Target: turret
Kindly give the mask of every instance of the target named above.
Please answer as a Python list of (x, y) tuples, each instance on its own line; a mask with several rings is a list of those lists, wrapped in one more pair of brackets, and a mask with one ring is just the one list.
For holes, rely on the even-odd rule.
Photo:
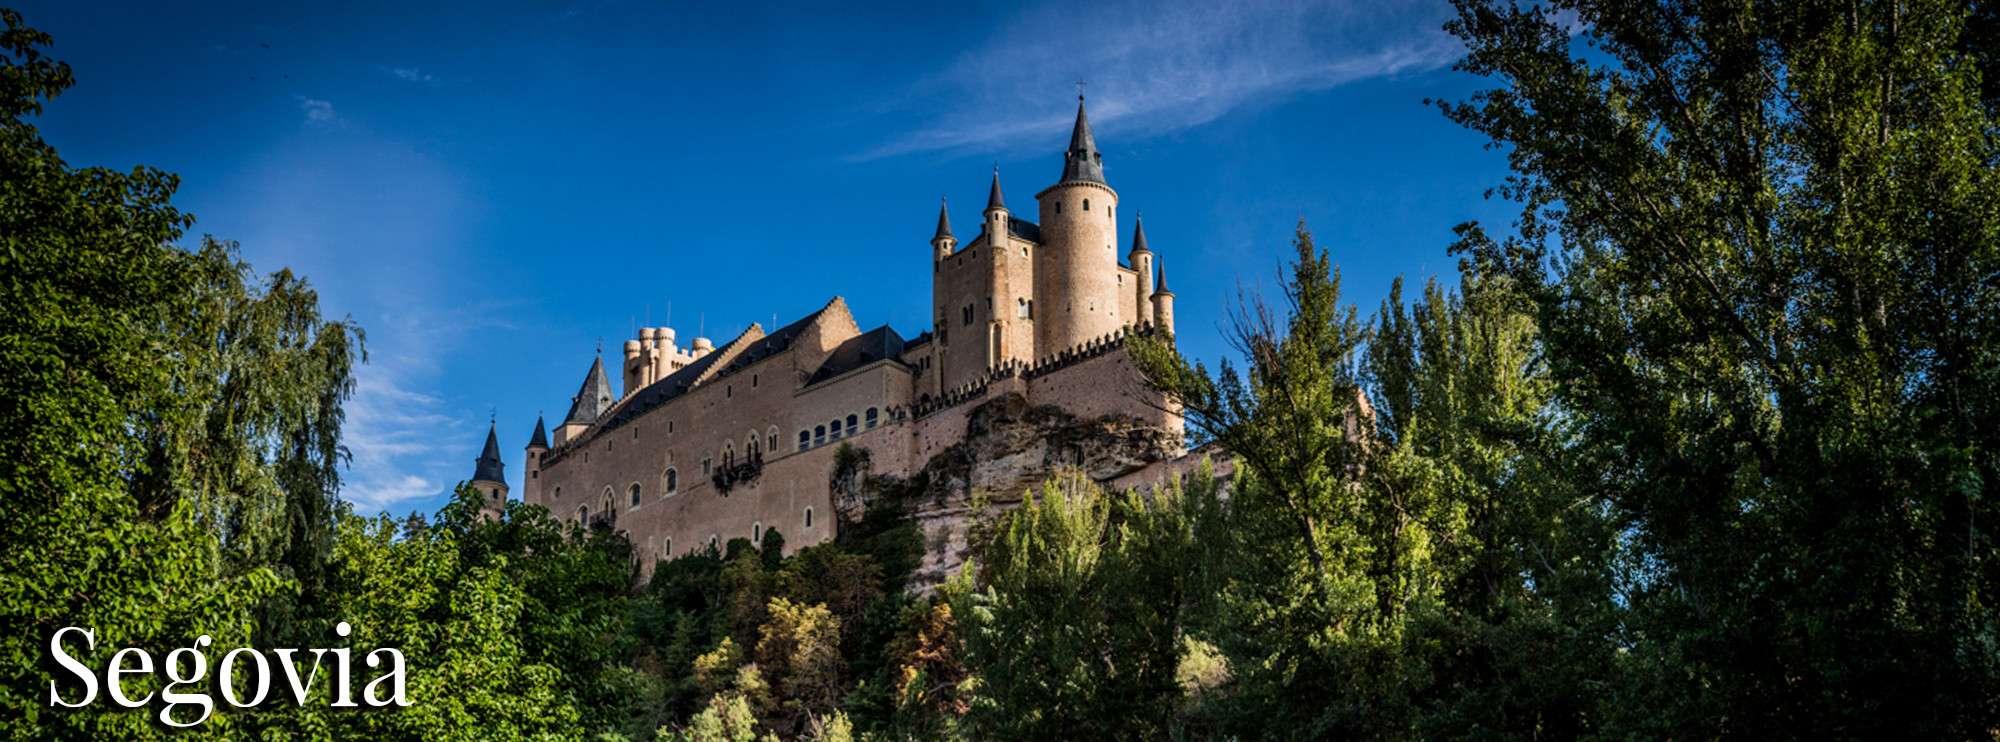
[(1153, 307), (1154, 322), (1171, 336), (1175, 332), (1174, 325), (1174, 295), (1169, 289), (1167, 283), (1163, 265), (1160, 261), (1155, 261), (1160, 267), (1158, 287), (1151, 295), (1151, 299)]
[(573, 397), (573, 404), (563, 423), (556, 431), (556, 445), (562, 446), (584, 431), (615, 404), (617, 398), (612, 395), (600, 355), (594, 361), (577, 395)]
[(1137, 325), (1150, 320), (1150, 312), (1145, 309), (1153, 292), (1154, 256), (1148, 247), (1143, 227), (1143, 219), (1142, 215), (1135, 215), (1135, 229), (1131, 248), (1127, 257), (1128, 265), (1137, 275), (1136, 295), (1138, 299), (1134, 306), (1141, 308), (1138, 317), (1127, 318), (1129, 323)]
[(941, 261), (949, 257), (955, 250), (958, 241), (952, 233), (948, 212), (948, 203), (941, 201), (941, 209), (936, 233), (931, 241), (934, 251), (934, 261)]
[(550, 448), (543, 418), (538, 414), (536, 425), (530, 440), (525, 449), (524, 482), (523, 502), (530, 504), (541, 504), (541, 492), (539, 478), (542, 457)]
[(624, 360), (623, 369), (623, 397), (628, 397), (645, 386), (647, 373), (650, 365), (644, 355), (645, 346), (639, 339), (627, 340), (623, 345)]
[(1115, 247), (1117, 194), (1105, 182), (1101, 153), (1096, 148), (1085, 108), (1081, 99), (1060, 182), (1036, 195), (1040, 205), (1040, 255), (1035, 259), (1034, 274), (1036, 354), (1046, 356), (1111, 333), (1138, 318), (1122, 317), (1120, 307), (1130, 300), (1119, 285), (1119, 265)]
[(475, 462), (475, 471), (470, 485), (481, 494), (481, 518), (498, 519), (505, 513), (508, 487), (504, 480), (504, 462), (501, 457), (497, 436), (497, 426), (491, 426), (481, 455)]
[(989, 239), (997, 248), (1006, 246), (1002, 243), (1008, 235), (1007, 225), (1010, 213), (1004, 202), (997, 165), (994, 172), (989, 195), (989, 202), (983, 212), (985, 220), (985, 229)]

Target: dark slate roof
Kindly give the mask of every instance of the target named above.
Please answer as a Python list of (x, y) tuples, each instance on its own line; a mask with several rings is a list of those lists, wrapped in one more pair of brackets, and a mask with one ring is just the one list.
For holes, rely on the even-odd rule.
[(1105, 183), (1101, 156), (1094, 143), (1084, 105), (1080, 99), (1076, 120), (1069, 148), (1065, 153), (1065, 165), (1061, 182), (1082, 181)]
[(940, 239), (953, 237), (948, 214), (948, 204), (941, 204), (940, 214), (936, 233), (933, 238), (933, 241)]
[(1135, 228), (1132, 246), (1130, 253), (1139, 253), (1143, 252), (1150, 253), (1143, 229), (1143, 218), (1135, 219)]
[(504, 482), (504, 463), (501, 458), (496, 430), (490, 427), (488, 436), (482, 454), (476, 461), (476, 466), (473, 481), (491, 482), (500, 483)]
[(530, 447), (539, 447), (545, 449), (549, 448), (548, 440), (543, 419), (538, 415), (537, 423), (534, 432), (528, 445)]
[(895, 358), (903, 352), (905, 345), (900, 335), (885, 325), (850, 339), (837, 346), (818, 370), (809, 377), (807, 383), (811, 384), (835, 377), (852, 370), (885, 358)]
[(1162, 294), (1171, 295), (1171, 291), (1168, 288), (1162, 260), (1156, 258), (1155, 265), (1158, 269), (1158, 277), (1155, 294)]
[(1006, 209), (1005, 205), (998, 173), (997, 166), (994, 173), (989, 198), (989, 202), (986, 208), (988, 210), (997, 209)]
[(601, 355), (595, 359), (579, 392), (573, 399), (573, 405), (565, 420), (565, 424), (591, 424), (611, 408), (618, 398), (612, 394), (604, 369)]
[[(1033, 222), (1008, 215), (1008, 232), (1013, 237), (1038, 243), (1040, 242), (1039, 225)], [(984, 232), (982, 227), (982, 236)]]
[(911, 349), (923, 346), (929, 343), (933, 340), (933, 333), (929, 331), (925, 331), (914, 338), (908, 339), (904, 343), (904, 348), (905, 352)]

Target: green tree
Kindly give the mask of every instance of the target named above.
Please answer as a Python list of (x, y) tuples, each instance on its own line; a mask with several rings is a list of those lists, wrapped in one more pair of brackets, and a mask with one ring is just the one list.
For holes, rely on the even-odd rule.
[(1981, 68), (1992, 69), (1991, 9), (1953, 2), (1642, 3), (1561, 1), (1549, 6), (1458, 0), (1453, 31), (1470, 50), (1458, 69), (1490, 77), (1496, 86), (1443, 110), (1505, 149), (1516, 174), (1500, 192), (1522, 204), (1516, 237), (1475, 246), (1481, 263), (1516, 282), (1534, 305), (1538, 333), (1570, 435), (1561, 476), (1583, 501), (1603, 504), (1618, 523), (1620, 681), (1604, 689), (1607, 730), (1644, 737), (1975, 738), (2000, 728), (2000, 621), (1992, 607), (2000, 570), (1992, 539), (2000, 410), (2000, 176), (2000, 135), (1981, 91)]
[[(1045, 484), (1040, 498), (1031, 497), (1005, 519), (983, 552), (982, 590), (963, 583), (954, 589), (951, 614), (961, 620), (965, 663), (976, 692), (966, 718), (974, 736), (983, 739), (1159, 739), (1173, 729), (1182, 704), (1178, 680), (1192, 536), (1187, 506), (1193, 499), (1170, 487), (1147, 499), (1132, 491), (1110, 496), (1079, 473), (1071, 472)], [(1199, 496), (1213, 498), (1213, 479), (1205, 479)]]
[[(51, 38), (25, 26), (17, 12), (0, 13), (0, 254), (0, 430), (0, 563), (0, 675), (0, 683), (19, 689), (47, 688), (52, 678), (40, 664), (50, 636), (61, 626), (92, 627), (99, 650), (86, 659), (100, 666), (114, 647), (139, 647), (160, 655), (207, 633), (221, 646), (241, 646), (293, 600), (285, 581), (315, 577), (332, 548), (341, 407), (351, 390), (349, 371), (361, 348), (355, 327), (320, 320), (314, 296), (304, 283), (282, 272), (262, 285), (219, 243), (191, 253), (172, 246), (192, 220), (169, 205), (178, 179), (154, 169), (69, 168), (29, 121), (73, 82), (69, 67), (42, 55)], [(0, 736), (19, 739), (150, 738), (164, 734), (145, 714), (51, 709), (44, 695), (28, 692), (0, 697)], [(229, 720), (209, 724), (195, 736), (228, 734)]]

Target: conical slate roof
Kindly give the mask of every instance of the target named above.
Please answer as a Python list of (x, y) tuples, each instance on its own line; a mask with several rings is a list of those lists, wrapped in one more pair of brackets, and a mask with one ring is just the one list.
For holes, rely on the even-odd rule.
[(1002, 192), (998, 171), (996, 166), (993, 178), (989, 198), (989, 203), (986, 208), (987, 210), (1000, 209), (1006, 209)]
[(1095, 146), (1084, 105), (1080, 99), (1078, 111), (1070, 145), (1065, 154), (1065, 167), (1061, 181), (1084, 181), (1105, 183), (1100, 153)]
[(941, 207), (937, 231), (933, 238), (933, 241), (948, 238), (953, 238), (948, 213), (948, 204), (941, 203)]
[(476, 461), (476, 467), (472, 481), (492, 482), (499, 483), (504, 482), (504, 463), (501, 457), (496, 430), (490, 426), (488, 436), (482, 454)]
[(548, 440), (544, 423), (542, 417), (538, 415), (537, 423), (534, 432), (528, 445), (530, 447), (537, 447), (545, 449), (549, 448)]
[(612, 394), (600, 355), (594, 362), (578, 394), (573, 399), (573, 405), (563, 424), (591, 424), (609, 410), (617, 398)]
[(1167, 285), (1166, 276), (1163, 265), (1163, 261), (1156, 259), (1155, 264), (1158, 268), (1159, 273), (1155, 294), (1157, 295), (1161, 294), (1172, 295)]
[(1143, 229), (1143, 218), (1135, 219), (1135, 228), (1132, 246), (1130, 253), (1150, 253)]

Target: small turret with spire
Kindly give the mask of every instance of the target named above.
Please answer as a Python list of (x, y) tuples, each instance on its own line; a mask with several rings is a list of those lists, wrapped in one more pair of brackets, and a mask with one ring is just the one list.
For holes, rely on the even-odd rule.
[(1009, 211), (1004, 201), (997, 165), (994, 169), (988, 204), (982, 213), (985, 218), (985, 232), (988, 243), (998, 249), (1004, 247), (1008, 234)]
[(948, 202), (941, 198), (941, 206), (937, 229), (936, 233), (931, 241), (934, 248), (934, 260), (942, 261), (954, 252), (957, 241), (952, 232), (948, 212)]
[(1154, 312), (1155, 323), (1170, 336), (1175, 332), (1174, 325), (1174, 295), (1168, 287), (1163, 262), (1156, 259), (1155, 263), (1159, 266), (1159, 276), (1156, 289), (1151, 296)]
[(475, 472), (469, 484), (481, 494), (481, 516), (490, 519), (499, 519), (505, 512), (508, 488), (504, 475), (504, 462), (501, 457), (497, 436), (497, 422), (489, 426), (489, 433), (481, 454), (475, 461)]
[(540, 504), (540, 496), (539, 475), (542, 457), (550, 448), (548, 436), (542, 416), (538, 413), (536, 425), (530, 440), (525, 449), (524, 484), (523, 501), (529, 504)]
[(1131, 247), (1127, 257), (1129, 266), (1137, 273), (1137, 295), (1141, 306), (1150, 299), (1153, 288), (1153, 275), (1154, 255), (1149, 249), (1143, 226), (1143, 217), (1140, 213), (1135, 220), (1135, 229)]

